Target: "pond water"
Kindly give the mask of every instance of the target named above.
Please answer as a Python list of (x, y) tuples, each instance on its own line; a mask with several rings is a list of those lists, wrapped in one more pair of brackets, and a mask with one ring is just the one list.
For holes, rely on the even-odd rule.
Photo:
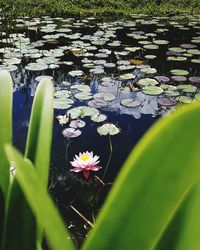
[[(79, 19), (74, 17), (56, 18), (47, 16), (40, 18), (13, 20), (12, 25), (7, 25), (4, 19), (0, 19), (0, 69), (6, 69), (10, 71), (14, 82), (14, 145), (23, 152), (24, 150), (32, 102), (38, 82), (46, 76), (52, 79), (55, 89), (55, 113), (49, 189), (63, 216), (77, 246), (80, 246), (91, 226), (86, 222), (86, 218), (93, 223), (111, 186), (123, 163), (134, 146), (151, 125), (160, 117), (169, 114), (179, 105), (189, 103), (200, 100), (199, 88), (200, 82), (200, 22), (198, 16), (169, 16), (155, 17), (143, 15), (133, 15), (126, 19), (118, 17), (92, 17)], [(92, 151), (99, 156), (101, 169), (87, 179), (80, 173), (70, 173), (71, 162), (75, 155), (87, 151)], [(108, 171), (104, 171), (109, 162)]]

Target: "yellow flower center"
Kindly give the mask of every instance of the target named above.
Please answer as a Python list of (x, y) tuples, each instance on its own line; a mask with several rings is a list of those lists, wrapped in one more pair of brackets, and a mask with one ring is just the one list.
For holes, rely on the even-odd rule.
[(88, 161), (90, 158), (90, 156), (86, 154), (83, 154), (80, 158), (80, 160), (84, 161)]

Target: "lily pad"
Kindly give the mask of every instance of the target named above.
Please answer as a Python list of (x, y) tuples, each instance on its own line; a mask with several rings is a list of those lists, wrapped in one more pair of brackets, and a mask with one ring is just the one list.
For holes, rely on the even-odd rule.
[(86, 92), (90, 92), (91, 90), (89, 86), (84, 84), (74, 84), (76, 85), (72, 85), (70, 89), (72, 90), (73, 89), (77, 89), (79, 91)]
[(69, 125), (71, 128), (76, 128), (74, 129), (78, 128), (82, 128), (87, 124), (85, 122), (79, 119), (77, 120), (72, 120)]
[(95, 122), (99, 122), (97, 123), (105, 121), (107, 118), (107, 116), (103, 114), (96, 114), (92, 116), (91, 115), (91, 120)]
[(96, 109), (102, 108), (107, 106), (109, 104), (107, 102), (101, 99), (95, 99), (88, 102), (88, 104), (89, 107), (98, 108)]
[(159, 84), (158, 81), (154, 80), (156, 79), (148, 78), (142, 78), (144, 79), (140, 79), (138, 82), (139, 85), (142, 86), (154, 86)]
[(79, 70), (72, 70), (74, 71), (70, 71), (68, 74), (73, 77), (79, 77), (83, 75), (83, 71)]
[(158, 98), (158, 103), (162, 106), (168, 107), (169, 106), (175, 106), (177, 102), (175, 101), (177, 100), (166, 98), (160, 98), (159, 100)]
[(108, 101), (112, 101), (117, 98), (116, 97), (114, 94), (107, 92), (98, 92), (100, 93), (96, 93), (93, 97), (95, 100), (98, 99), (99, 99), (103, 100), (107, 102)]
[(129, 108), (132, 108), (140, 106), (142, 102), (141, 101), (129, 98), (124, 98), (126, 99), (121, 100), (121, 105)]
[(185, 76), (189, 74), (190, 73), (186, 70), (176, 69), (174, 69), (170, 71), (170, 73), (176, 76)]
[(131, 80), (135, 78), (136, 76), (134, 74), (130, 73), (128, 74), (126, 74), (120, 75), (120, 79), (125, 80)]
[(75, 138), (81, 135), (83, 133), (78, 129), (70, 128), (66, 128), (62, 133), (65, 138)]
[(97, 132), (102, 136), (103, 134), (103, 136), (107, 135), (111, 135), (112, 136), (118, 134), (120, 131), (120, 129), (115, 125), (111, 123), (107, 123), (97, 128)]
[(178, 101), (182, 103), (187, 104), (191, 103), (193, 99), (191, 97), (187, 96), (181, 96), (177, 98)]
[(186, 85), (181, 85), (177, 86), (178, 89), (186, 93), (195, 93), (197, 90), (196, 86), (185, 84)]
[(86, 92), (80, 92), (76, 94), (73, 96), (77, 99), (82, 100), (88, 100), (92, 99), (92, 95), (90, 93)]
[(143, 93), (149, 95), (159, 95), (163, 93), (163, 89), (159, 87), (153, 86), (145, 86), (147, 87), (143, 87), (142, 90)]

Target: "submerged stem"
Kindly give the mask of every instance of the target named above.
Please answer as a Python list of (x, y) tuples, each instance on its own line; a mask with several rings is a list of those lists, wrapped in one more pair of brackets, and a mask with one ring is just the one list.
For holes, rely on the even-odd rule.
[(71, 140), (67, 140), (66, 149), (66, 163), (69, 164), (68, 151), (68, 149), (72, 141)]
[(81, 213), (73, 206), (71, 204), (70, 208), (75, 212), (89, 225), (93, 228), (94, 228), (94, 224), (90, 221)]
[(104, 179), (107, 172), (108, 168), (109, 167), (112, 155), (113, 149), (112, 144), (111, 137), (109, 134), (109, 141), (110, 153), (107, 163), (106, 167), (103, 174), (102, 179)]

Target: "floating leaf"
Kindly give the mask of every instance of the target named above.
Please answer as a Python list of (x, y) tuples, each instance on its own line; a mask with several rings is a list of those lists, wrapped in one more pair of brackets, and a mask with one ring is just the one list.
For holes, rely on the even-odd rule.
[(175, 101), (177, 100), (166, 98), (161, 98), (157, 100), (159, 101), (158, 102), (160, 105), (168, 107), (169, 106), (175, 106), (177, 102)]
[(107, 118), (107, 116), (103, 114), (96, 114), (92, 116), (91, 115), (91, 120), (95, 122), (99, 122), (97, 123), (105, 121)]
[(100, 92), (96, 94), (92, 97), (96, 100), (101, 99), (101, 100), (108, 101), (113, 101), (116, 97), (114, 94), (106, 92)]
[(172, 74), (178, 76), (184, 76), (189, 74), (189, 72), (185, 70), (178, 69), (174, 69), (169, 72)]
[(69, 138), (74, 138), (80, 136), (82, 132), (80, 130), (72, 128), (66, 128), (62, 133), (64, 137)]
[(197, 91), (197, 90), (196, 86), (188, 85), (180, 85), (176, 87), (178, 88), (178, 89), (186, 93), (193, 93)]
[(88, 100), (92, 99), (92, 95), (90, 93), (86, 92), (81, 92), (76, 94), (73, 96), (77, 99), (82, 100)]
[(105, 107), (109, 104), (107, 102), (101, 99), (96, 99), (92, 100), (88, 102), (88, 106), (95, 108), (98, 108), (96, 109)]
[(69, 125), (71, 128), (76, 128), (74, 129), (78, 128), (82, 128), (87, 124), (85, 122), (79, 119), (77, 120), (72, 120)]
[(120, 75), (120, 79), (125, 80), (131, 80), (135, 78), (136, 76), (134, 74), (130, 73), (128, 74), (126, 74)]
[(142, 86), (154, 86), (159, 84), (155, 79), (147, 78), (142, 78), (144, 79), (140, 79), (138, 82), (139, 85)]
[(192, 102), (193, 99), (191, 97), (187, 96), (181, 96), (177, 98), (178, 101), (182, 103), (188, 104)]
[(110, 136), (118, 134), (120, 131), (120, 129), (115, 125), (111, 123), (107, 123), (97, 128), (97, 132), (101, 135), (112, 135)]
[(159, 95), (163, 93), (163, 89), (159, 87), (153, 86), (147, 86), (142, 88), (142, 92), (148, 95)]
[(141, 101), (129, 98), (124, 98), (126, 99), (121, 100), (121, 105), (125, 106), (126, 107), (132, 108), (137, 107), (141, 105)]

